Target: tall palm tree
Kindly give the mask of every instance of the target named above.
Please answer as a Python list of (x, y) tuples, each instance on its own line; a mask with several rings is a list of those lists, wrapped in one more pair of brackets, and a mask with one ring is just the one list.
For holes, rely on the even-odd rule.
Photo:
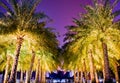
[[(75, 42), (79, 42), (78, 41), (81, 42), (82, 42), (85, 36), (87, 36), (87, 32), (85, 35), (84, 32), (82, 34), (82, 31), (85, 31), (83, 30), (87, 29), (87, 26), (81, 23), (79, 29), (78, 26), (68, 26), (67, 29), (69, 30), (67, 34), (66, 35), (65, 41), (67, 39), (68, 41), (69, 39), (69, 41), (64, 48), (64, 52), (65, 54), (63, 55), (67, 56), (65, 59), (65, 63), (69, 64), (68, 68), (70, 65), (70, 69), (72, 69), (76, 70), (76, 68), (78, 68), (82, 71), (80, 72), (84, 71), (84, 73), (86, 73), (86, 69), (85, 67), (83, 71), (83, 68), (80, 67), (80, 64), (83, 65), (83, 63), (81, 63), (81, 59), (82, 60), (86, 57), (82, 57), (81, 54), (82, 53), (80, 49), (81, 44), (79, 43), (79, 44)], [(79, 33), (78, 32), (81, 32), (78, 36), (77, 34)], [(70, 63), (71, 64), (68, 63), (69, 61)], [(85, 65), (85, 62), (84, 63)]]
[(0, 42), (1, 56), (2, 63), (0, 64), (1, 66), (1, 70), (4, 71), (5, 69), (5, 75), (3, 75), (4, 77), (4, 83), (7, 83), (8, 79), (8, 75), (10, 72), (10, 71), (12, 64), (13, 61), (11, 60), (13, 60), (11, 55), (13, 54), (12, 51), (14, 50), (13, 46), (14, 48), (13, 42), (7, 35), (5, 39), (4, 36), (0, 36), (1, 42)]
[[(67, 55), (67, 60), (68, 60), (70, 61), (67, 61), (71, 63), (72, 61), (72, 66), (78, 66), (77, 63), (81, 64), (80, 63), (80, 61), (84, 58), (86, 58), (87, 60), (88, 54), (85, 54), (91, 49), (93, 49), (93, 53), (92, 51), (94, 59), (94, 64), (97, 65), (98, 65), (97, 63), (99, 63), (100, 66), (101, 64), (98, 62), (102, 62), (104, 60), (102, 59), (103, 60), (99, 59), (104, 57), (100, 56), (102, 55), (102, 48), (101, 44), (102, 45), (101, 41), (100, 41), (98, 36), (101, 35), (97, 32), (95, 31), (91, 31), (93, 32), (89, 33), (89, 35), (82, 39), (81, 36), (79, 40), (77, 37), (78, 41), (75, 41), (71, 43), (69, 43), (69, 47), (68, 45), (66, 49), (65, 47), (65, 55)], [(113, 50), (113, 45), (112, 47), (110, 46), (114, 44), (110, 44), (115, 42), (111, 41), (109, 42), (108, 43), (108, 47), (110, 48), (107, 48), (115, 51), (113, 52), (117, 53), (113, 55), (112, 53), (112, 55), (109, 53), (111, 57), (113, 56), (117, 58), (119, 53), (116, 49), (116, 48), (115, 46)], [(78, 27), (78, 29), (76, 28), (73, 29), (77, 29), (75, 30), (81, 33), (77, 34), (77, 36), (80, 36), (82, 32), (80, 31)], [(113, 31), (115, 33), (116, 31), (119, 36), (119, 31), (110, 30), (111, 34), (112, 34)], [(118, 37), (119, 38), (116, 34), (116, 37), (114, 36), (115, 37), (114, 40), (114, 41), (118, 41)], [(93, 47), (88, 46), (91, 44)], [(85, 34), (85, 31), (83, 30), (81, 31), (84, 31)], [(117, 37), (117, 39), (115, 38)], [(71, 65), (70, 63), (69, 65)], [(92, 67), (91, 65), (90, 67)], [(97, 67), (96, 69), (98, 69)]]
[[(34, 71), (36, 67), (37, 63), (32, 61), (28, 61), (26, 59), (24, 59), (22, 58), (26, 55), (31, 55), (30, 51), (32, 50), (34, 51), (36, 56), (35, 60), (39, 58), (42, 59), (43, 59), (42, 62), (43, 64), (40, 66), (44, 66), (44, 62), (45, 64), (46, 62), (45, 67), (47, 67), (45, 71), (52, 70), (52, 68), (56, 67), (52, 65), (51, 68), (48, 66), (46, 66), (46, 65), (55, 64), (56, 56), (58, 51), (57, 50), (58, 46), (58, 42), (54, 33), (48, 30), (52, 30), (49, 28), (42, 28), (42, 30), (38, 30), (34, 28), (34, 29), (31, 30), (33, 31), (29, 30), (30, 33), (28, 33), (24, 40), (23, 45), (21, 49), (20, 60), (20, 64), (18, 68), (20, 70), (22, 64), (23, 64), (22, 68), (26, 62), (27, 61), (27, 63), (28, 66), (29, 64), (28, 62), (32, 62), (31, 67), (27, 68), (29, 67), (25, 68), (27, 69), (21, 68), (27, 71), (29, 71), (28, 78), (25, 79), (29, 79), (29, 80), (26, 81), (28, 83), (28, 81), (30, 82), (30, 80), (31, 74), (33, 69)], [(43, 54), (43, 53), (41, 54), (42, 51), (45, 51), (44, 57), (42, 58)], [(32, 56), (31, 59), (32, 60), (33, 60), (35, 59), (32, 59)], [(36, 64), (36, 65), (34, 65), (32, 64)]]
[[(41, 73), (41, 77), (43, 77), (43, 79), (45, 79), (45, 73), (43, 73), (48, 71), (51, 72), (52, 70), (56, 70), (57, 68), (58, 62), (57, 58), (58, 52), (58, 41), (57, 41), (55, 36), (52, 34), (54, 33), (50, 34), (51, 33), (47, 31), (47, 35), (46, 33), (44, 37), (43, 35), (41, 39), (43, 41), (38, 44), (40, 45), (38, 52), (37, 53), (37, 57), (40, 58), (40, 65)], [(40, 80), (42, 82), (44, 82), (44, 80)], [(43, 48), (41, 47), (43, 44)], [(44, 40), (44, 43), (41, 43), (43, 42)]]
[(10, 64), (11, 56), (7, 56), (7, 63), (5, 71), (4, 79), (4, 83), (7, 83), (8, 81), (8, 77), (10, 66)]
[[(86, 17), (84, 18), (89, 20), (86, 20), (86, 23), (88, 23), (88, 26), (91, 28), (99, 30), (99, 33), (101, 33), (103, 37), (99, 38), (101, 39), (103, 52), (104, 58), (104, 67), (105, 76), (104, 80), (105, 78), (105, 82), (110, 81), (110, 71), (108, 55), (108, 46), (106, 40), (109, 40), (107, 39), (111, 38), (112, 34), (111, 34), (107, 33), (111, 30), (110, 29), (114, 30), (115, 29), (117, 30), (118, 29), (118, 25), (117, 23), (113, 23), (113, 20), (115, 16), (112, 14), (112, 10), (113, 10), (111, 6), (110, 5), (109, 0), (104, 1), (102, 3), (104, 4), (99, 3), (95, 3), (98, 5), (93, 6), (95, 7), (89, 6), (86, 7), (87, 11), (87, 14), (85, 15)], [(109, 36), (107, 35), (109, 34)], [(119, 35), (119, 32), (118, 33)]]
[[(66, 38), (70, 41), (78, 42), (80, 43), (73, 44), (76, 46), (69, 46), (74, 48), (71, 48), (71, 50), (75, 50), (71, 53), (69, 54), (74, 54), (74, 57), (76, 57), (78, 51), (76, 51), (77, 49), (82, 51), (80, 52), (83, 54), (80, 54), (81, 56), (78, 57), (82, 57), (82, 55), (85, 55), (88, 50), (86, 50), (86, 46), (84, 45), (87, 45), (87, 49), (88, 49), (89, 45), (88, 47), (89, 44), (93, 44), (96, 42), (94, 41), (99, 41), (100, 43), (99, 42), (100, 46), (101, 44), (100, 49), (101, 47), (102, 46), (104, 58), (104, 62), (105, 66), (104, 64), (105, 78), (105, 82), (109, 80), (110, 78), (109, 66), (108, 53), (108, 43), (105, 41), (112, 41), (117, 40), (119, 36), (119, 32), (120, 33), (118, 29), (119, 25), (119, 23), (113, 23), (113, 20), (115, 16), (112, 13), (112, 9), (110, 8), (112, 8), (108, 2), (109, 0), (104, 1), (100, 2), (96, 2), (98, 0), (94, 0), (95, 2), (93, 3), (95, 3), (94, 6), (89, 6), (91, 5), (86, 6), (85, 8), (87, 12), (86, 14), (83, 14), (79, 20), (76, 20), (76, 24), (78, 25), (79, 28), (78, 28), (75, 27), (77, 26), (73, 26), (69, 31), (70, 31), (69, 33), (71, 34), (67, 34), (68, 37)], [(82, 29), (78, 29), (81, 28), (81, 23), (83, 27), (83, 25), (84, 25), (88, 27), (89, 28), (84, 27), (82, 31)], [(117, 2), (116, 0), (115, 4)], [(113, 43), (115, 42), (111, 42)], [(71, 43), (70, 45), (72, 45)], [(115, 54), (114, 56), (116, 56)], [(115, 33), (117, 34), (114, 34)], [(78, 40), (80, 41), (77, 41)], [(109, 45), (110, 47), (110, 44)], [(69, 49), (68, 50), (69, 52)]]
[(36, 74), (35, 79), (35, 83), (39, 83), (40, 79), (39, 78), (40, 74), (39, 76), (40, 68), (40, 59), (38, 58), (37, 64), (38, 62), (36, 69)]
[[(6, 11), (5, 15), (4, 13), (3, 15), (4, 15), (0, 20), (0, 25), (1, 31), (0, 29), (0, 34), (9, 34), (14, 33), (14, 35), (16, 38), (17, 43), (16, 48), (14, 63), (12, 69), (10, 78), (9, 83), (11, 83), (15, 82), (16, 77), (16, 73), (18, 61), (21, 47), (24, 40), (24, 36), (28, 35), (25, 32), (29, 31), (27, 30), (31, 30), (31, 29), (36, 27), (37, 25), (38, 24), (42, 27), (44, 24), (45, 23), (38, 23), (38, 19), (39, 20), (42, 17), (43, 13), (42, 15), (38, 12), (39, 13), (35, 13), (36, 8), (41, 0), (29, 0), (31, 1), (23, 0), (17, 0), (19, 1), (13, 0), (7, 0), (5, 1), (0, 1), (2, 8), (3, 6)], [(39, 24), (43, 24), (41, 25)]]
[(110, 60), (111, 66), (110, 64), (112, 71), (113, 69), (113, 71), (115, 75), (116, 82), (120, 83), (118, 82), (120, 82), (119, 77), (118, 70), (118, 66), (119, 64), (116, 58), (111, 58)]

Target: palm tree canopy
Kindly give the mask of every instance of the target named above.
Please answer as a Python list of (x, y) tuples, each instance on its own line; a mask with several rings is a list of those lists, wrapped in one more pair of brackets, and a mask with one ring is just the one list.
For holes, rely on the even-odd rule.
[[(80, 19), (74, 19), (75, 25), (73, 26), (67, 26), (67, 28), (68, 32), (65, 35), (65, 39), (67, 42), (64, 47), (64, 54), (65, 62), (66, 62), (65, 66), (67, 65), (68, 67), (66, 68), (75, 69), (80, 67), (80, 63), (82, 66), (82, 63), (83, 59), (87, 59), (87, 63), (89, 63), (88, 53), (89, 49), (92, 49), (93, 52), (92, 52), (94, 56), (93, 57), (95, 61), (96, 66), (97, 64), (97, 69), (101, 69), (100, 66), (101, 65), (99, 62), (103, 61), (103, 57), (100, 55), (103, 55), (102, 51), (102, 47), (101, 40), (105, 42), (107, 42), (109, 55), (109, 59), (114, 57), (118, 60), (120, 59), (119, 54), (120, 52), (118, 51), (119, 49), (118, 45), (118, 41), (120, 41), (120, 37), (119, 24), (120, 22), (113, 22), (114, 19), (116, 15), (112, 13), (113, 7), (114, 9), (113, 5), (114, 5), (119, 2), (117, 1), (116, 1), (112, 4), (112, 7), (109, 3), (109, 0), (102, 0), (102, 2), (97, 2), (97, 0), (94, 0), (94, 5), (89, 5), (85, 6), (86, 13), (85, 14), (81, 14)], [(68, 63), (69, 62), (71, 63)]]
[(35, 13), (36, 8), (40, 2), (40, 0), (28, 0), (30, 1), (26, 0), (1, 0), (0, 3), (1, 7), (3, 7), (6, 12), (2, 14), (5, 15), (1, 17), (0, 20), (0, 34), (4, 34), (13, 33), (13, 31), (16, 35), (21, 34), (22, 34), (27, 31), (29, 30), (27, 29), (31, 30), (32, 28), (36, 28), (36, 26), (42, 27), (46, 25), (45, 24), (44, 22), (39, 22), (40, 19), (44, 17), (48, 17), (43, 13), (39, 12)]

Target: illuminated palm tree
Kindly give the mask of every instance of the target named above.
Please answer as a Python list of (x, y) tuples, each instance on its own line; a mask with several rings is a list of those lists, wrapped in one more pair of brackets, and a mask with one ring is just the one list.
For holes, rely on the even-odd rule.
[[(58, 42), (54, 33), (50, 31), (52, 30), (50, 28), (46, 28), (44, 29), (43, 27), (42, 32), (41, 31), (41, 30), (32, 29), (32, 33), (30, 30), (30, 34), (28, 33), (29, 34), (25, 37), (22, 48), (21, 49), (21, 53), (23, 53), (23, 54), (19, 56), (21, 57), (25, 55), (31, 55), (31, 53), (29, 53), (32, 49), (33, 50), (35, 55), (37, 56), (32, 57), (31, 56), (31, 61), (29, 60), (28, 62), (32, 63), (30, 64), (31, 66), (27, 69), (25, 70), (29, 73), (27, 73), (26, 82), (29, 83), (30, 81), (32, 70), (36, 70), (36, 68), (38, 63), (38, 59), (40, 59), (40, 63), (41, 67), (42, 67), (46, 68), (41, 70), (45, 72), (49, 70), (50, 72), (53, 69), (57, 68), (55, 61), (56, 63), (56, 56), (58, 51), (57, 50), (58, 46)], [(24, 67), (24, 63), (23, 63), (24, 61), (22, 60), (23, 58), (21, 58), (20, 61), (20, 63), (21, 61)], [(42, 73), (43, 77), (45, 77), (44, 73), (43, 75)], [(28, 53), (29, 54), (25, 54), (27, 51)], [(34, 30), (35, 32), (33, 35)], [(38, 70), (40, 71), (40, 69), (37, 69)], [(41, 56), (45, 55), (44, 56), (44, 57)], [(34, 58), (35, 57), (35, 60), (34, 59)], [(29, 65), (28, 63), (27, 65)], [(40, 68), (39, 66), (38, 68)], [(39, 80), (38, 78), (37, 80)], [(52, 64), (54, 65), (51, 65)]]
[[(11, 42), (11, 38), (10, 40), (8, 36), (7, 35), (5, 39), (4, 36), (0, 36), (1, 41), (0, 44), (1, 49), (0, 47), (1, 51), (1, 59), (2, 63), (0, 64), (1, 70), (2, 71), (6, 70), (5, 71), (5, 75), (3, 75), (4, 77), (4, 83), (7, 83), (8, 79), (8, 75), (10, 72), (10, 71), (12, 64), (13, 61), (11, 60), (13, 60), (11, 55), (12, 53), (13, 50), (14, 52), (13, 45), (14, 47), (12, 40)], [(8, 38), (7, 39), (7, 37), (8, 37)]]
[[(57, 61), (58, 49), (58, 42), (56, 38), (56, 36), (52, 31), (52, 29), (48, 28), (47, 27), (44, 31), (44, 33), (40, 35), (38, 35), (38, 42), (37, 40), (38, 44), (37, 45), (38, 47), (36, 51), (36, 58), (40, 59), (40, 65), (41, 66), (37, 67), (37, 71), (38, 69), (41, 73), (41, 79), (43, 76), (43, 79), (45, 79), (45, 72), (47, 71), (51, 72), (50, 71), (57, 69), (58, 59)], [(42, 80), (39, 78), (38, 81), (40, 79), (41, 82), (45, 82), (45, 80)], [(38, 62), (39, 64), (38, 60), (35, 62), (37, 66)], [(36, 65), (35, 68), (33, 69), (36, 69)], [(39, 75), (40, 77), (40, 74)]]
[(8, 76), (10, 69), (10, 64), (11, 66), (10, 61), (12, 59), (11, 56), (7, 56), (7, 62), (6, 66), (4, 79), (4, 83), (7, 83), (8, 81)]
[[(120, 32), (118, 29), (119, 25), (119, 23), (113, 23), (113, 20), (115, 16), (113, 15), (112, 14), (112, 10), (110, 5), (106, 0), (105, 2), (104, 1), (101, 3), (97, 3), (96, 1), (94, 7), (90, 6), (89, 5), (85, 7), (85, 8), (87, 12), (86, 14), (81, 15), (81, 16), (80, 20), (76, 20), (76, 24), (79, 26), (75, 26), (71, 27), (74, 28), (69, 30), (70, 32), (68, 33), (72, 33), (71, 32), (76, 35), (74, 35), (68, 34), (68, 37), (66, 38), (72, 38), (68, 40), (73, 42), (75, 42), (68, 47), (72, 48), (67, 50), (70, 51), (69, 55), (72, 54), (74, 54), (74, 58), (76, 60), (74, 60), (76, 64), (74, 65), (78, 64), (76, 63), (78, 58), (75, 55), (80, 55), (79, 57), (80, 59), (83, 56), (85, 59), (86, 57), (82, 55), (88, 55), (86, 54), (91, 48), (88, 49), (90, 43), (91, 44), (93, 45), (97, 40), (97, 44), (99, 41), (99, 45), (100, 47), (96, 49), (99, 49), (104, 49), (101, 51), (100, 52), (104, 51), (103, 52), (104, 58), (104, 62), (105, 82), (109, 81), (110, 77), (109, 70), (109, 65), (108, 54), (108, 50), (110, 46), (111, 45), (107, 42), (110, 41), (113, 43), (116, 41), (118, 41)], [(81, 26), (85, 25), (88, 27), (84, 27), (83, 30), (78, 28), (81, 28)], [(93, 51), (97, 50), (95, 49)], [(81, 53), (79, 52), (80, 50), (81, 52)], [(82, 59), (78, 60), (80, 61)], [(98, 54), (99, 55), (102, 53)], [(110, 54), (109, 56), (111, 56)], [(116, 56), (115, 54), (114, 56)]]
[[(99, 35), (101, 35), (96, 31), (92, 31), (87, 37), (87, 34), (85, 38), (80, 37), (80, 39), (78, 38), (77, 37), (78, 41), (74, 41), (68, 44), (67, 48), (65, 50), (65, 55), (67, 56), (67, 60), (70, 60), (67, 62), (73, 63), (71, 64), (67, 63), (70, 65), (73, 67), (73, 66), (77, 66), (78, 68), (78, 66), (82, 69), (79, 65), (80, 65), (80, 61), (81, 63), (82, 59), (86, 58), (84, 59), (88, 59), (87, 61), (91, 60), (92, 59), (88, 58), (88, 52), (91, 48), (92, 49), (92, 53), (94, 60), (94, 64), (96, 68), (96, 69), (100, 69), (96, 67), (98, 66), (99, 68), (100, 64), (102, 66), (99, 62), (104, 62), (103, 61), (102, 57), (103, 58), (101, 55), (102, 55), (102, 49), (101, 45), (102, 45), (100, 40), (97, 39), (99, 39)], [(119, 56), (118, 47), (114, 46), (117, 45), (115, 43), (116, 42), (110, 41), (108, 43), (108, 49), (110, 50), (114, 50), (114, 52), (111, 52), (115, 54), (111, 54), (109, 53), (110, 58), (111, 57), (115, 56), (113, 57), (119, 58)], [(77, 27), (73, 29), (74, 31), (74, 29), (79, 32), (81, 33), (79, 34), (76, 35), (79, 36), (80, 36), (82, 32), (80, 30), (80, 28), (77, 28)], [(118, 36), (119, 31), (115, 30), (110, 30), (111, 35), (112, 34), (116, 32), (117, 32)], [(114, 40), (117, 41), (120, 39), (119, 38), (116, 34), (116, 37), (114, 36), (115, 37)], [(91, 62), (86, 62), (86, 64), (88, 64), (92, 62), (90, 61)], [(85, 33), (85, 32), (83, 29), (82, 31)], [(92, 45), (92, 47), (88, 46), (91, 45)], [(87, 70), (89, 71), (88, 67)], [(117, 40), (116, 39), (117, 36)], [(114, 44), (116, 45), (112, 45)], [(111, 51), (107, 51), (109, 52)], [(90, 67), (92, 67), (91, 65)], [(93, 77), (92, 75), (91, 77)], [(108, 36), (109, 38), (109, 35)], [(99, 66), (98, 64), (99, 63)], [(94, 78), (95, 80), (95, 77)]]
[[(107, 41), (112, 41), (112, 39), (115, 39), (115, 35), (117, 37), (119, 33), (118, 29), (119, 25), (117, 23), (113, 23), (113, 20), (115, 16), (112, 14), (112, 10), (113, 10), (111, 6), (110, 5), (109, 0), (105, 0), (107, 1), (103, 1), (103, 4), (99, 3), (95, 3), (95, 6), (94, 7), (90, 6), (88, 6), (86, 7), (87, 13), (84, 18), (85, 18), (86, 23), (87, 23), (90, 28), (96, 30), (94, 29), (98, 30), (98, 33), (102, 35), (101, 36), (99, 39), (101, 40), (102, 44), (103, 53), (104, 57), (104, 66), (105, 78), (104, 76), (105, 82), (110, 81), (110, 72), (109, 67), (110, 69), (109, 65), (108, 52), (108, 46)], [(113, 35), (115, 33), (111, 33), (111, 34), (108, 32), (114, 32), (112, 31), (117, 30), (115, 31), (117, 34)]]
[[(54, 33), (50, 31), (52, 29), (48, 28), (44, 28), (46, 29), (41, 29), (43, 30), (41, 34), (41, 30), (32, 29), (32, 31), (30, 35), (28, 32), (29, 35), (25, 37), (21, 51), (22, 54), (23, 52), (23, 54), (19, 56), (21, 57), (25, 55), (26, 55), (30, 54), (29, 55), (32, 53), (29, 53), (32, 49), (34, 51), (34, 55), (32, 58), (31, 56), (31, 61), (27, 61), (31, 63), (30, 65), (31, 65), (27, 70), (28, 74), (27, 72), (26, 82), (29, 83), (30, 81), (32, 70), (35, 70), (37, 66), (38, 62), (38, 61), (37, 60), (39, 59), (40, 59), (40, 63), (42, 62), (41, 66), (44, 67), (45, 67), (44, 72), (48, 71), (48, 70), (50, 71), (56, 67), (54, 66), (56, 63), (55, 64), (56, 56), (58, 51), (57, 50), (58, 46), (58, 42)], [(21, 59), (20, 60), (23, 64), (24, 67), (24, 63), (21, 60)], [(27, 53), (29, 54), (25, 54), (25, 52), (29, 52)], [(34, 35), (33, 32), (33, 31), (35, 31)], [(43, 76), (45, 77), (44, 73)], [(35, 58), (35, 54), (36, 56), (36, 58)], [(41, 56), (45, 55), (44, 56), (44, 57)], [(35, 64), (37, 65), (32, 65)], [(36, 59), (34, 60), (34, 59), (34, 58)], [(53, 65), (51, 65), (52, 63)], [(37, 67), (39, 68), (41, 67)], [(38, 70), (40, 69), (36, 69)], [(34, 62), (35, 61), (35, 62), (34, 64)], [(36, 62), (37, 61), (37, 63), (36, 63)]]
[[(74, 70), (78, 70), (78, 69), (82, 72), (83, 70), (85, 74), (86, 72), (86, 68), (85, 67), (83, 68), (82, 69), (80, 65), (86, 64), (84, 63), (86, 62), (82, 61), (85, 57), (82, 56), (85, 55), (81, 53), (83, 53), (81, 49), (82, 48), (86, 46), (82, 46), (85, 44), (82, 45), (83, 41), (85, 38), (83, 37), (86, 37), (89, 32), (89, 31), (85, 33), (85, 29), (86, 31), (88, 27), (85, 25), (81, 23), (79, 26), (68, 26), (67, 29), (69, 30), (67, 34), (66, 33), (66, 38), (64, 39), (68, 39), (66, 40), (70, 41), (67, 45), (64, 51), (66, 52), (64, 52), (65, 54), (63, 55), (67, 56), (66, 59), (70, 61), (68, 61), (65, 60), (65, 64), (66, 62), (70, 65), (68, 67), (70, 66), (70, 69)], [(69, 62), (71, 63), (69, 64), (68, 62)], [(79, 33), (80, 32), (82, 33)]]
[[(28, 35), (25, 32), (29, 31), (27, 30), (31, 30), (31, 29), (36, 27), (37, 25), (37, 24), (42, 27), (42, 25), (43, 25), (44, 27), (44, 23), (39, 23), (38, 22), (38, 21), (42, 16), (43, 18), (43, 13), (42, 15), (39, 13), (35, 13), (36, 8), (40, 1), (41, 0), (29, 0), (31, 1), (23, 0), (17, 0), (19, 1), (13, 0), (8, 0), (6, 1), (0, 1), (1, 4), (0, 4), (6, 11), (5, 15), (4, 13), (3, 15), (4, 15), (0, 20), (0, 34), (10, 34), (12, 33), (13, 35), (13, 32), (15, 37), (16, 37), (17, 44), (16, 42), (17, 46), (16, 44), (16, 51), (15, 55), (14, 64), (12, 68), (11, 74), (10, 78), (9, 83), (11, 83), (15, 82), (16, 77), (16, 73), (18, 61), (19, 56), (21, 47), (24, 39), (24, 36)], [(41, 24), (42, 24), (41, 26), (40, 24)]]

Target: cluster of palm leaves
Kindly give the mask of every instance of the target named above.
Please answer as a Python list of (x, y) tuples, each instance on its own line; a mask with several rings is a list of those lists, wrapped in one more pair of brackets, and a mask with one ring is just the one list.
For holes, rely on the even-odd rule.
[[(111, 83), (111, 75), (110, 70), (113, 70), (114, 74), (115, 74), (116, 82), (119, 82), (118, 72), (117, 68), (120, 64), (118, 61), (120, 60), (120, 23), (119, 21), (115, 22), (113, 21), (116, 16), (119, 15), (119, 10), (115, 12), (113, 12), (114, 7), (116, 6), (119, 1), (120, 0), (116, 0), (112, 3), (110, 3), (110, 0), (93, 0), (93, 2), (92, 6), (90, 5), (85, 6), (84, 8), (86, 12), (87, 13), (81, 14), (80, 15), (80, 19), (74, 19), (74, 22), (76, 25), (66, 27), (68, 31), (65, 35), (65, 40), (67, 43), (63, 46), (64, 50), (63, 56), (64, 54), (64, 59), (65, 65), (64, 63), (64, 68), (76, 71), (81, 72), (81, 77), (79, 77), (74, 81), (78, 82), (78, 81), (82, 83), (83, 74), (84, 74), (84, 78), (88, 79), (87, 75), (90, 71), (90, 76), (93, 83), (94, 81), (98, 82), (98, 77), (97, 75), (98, 71), (103, 71), (103, 75), (105, 83)], [(79, 76), (79, 73), (76, 74)], [(75, 75), (74, 78), (76, 75), (75, 73)]]
[[(39, 4), (41, 0), (0, 0), (0, 6), (3, 10), (5, 12), (1, 12), (0, 23), (0, 71), (4, 71), (5, 69), (4, 83), (15, 83), (16, 79), (16, 73), (17, 71), (21, 71), (21, 83), (23, 82), (23, 72), (26, 72), (26, 83), (30, 83), (32, 70), (33, 71), (36, 71), (36, 77), (35, 82), (37, 83), (41, 82), (45, 82), (45, 72), (54, 70), (57, 68), (57, 64), (55, 64), (59, 61), (56, 58), (56, 56), (58, 52), (58, 41), (57, 41), (55, 33), (54, 33), (52, 28), (45, 28), (46, 22), (44, 21), (41, 22), (40, 20), (48, 17), (43, 13), (39, 12), (35, 12), (37, 7)], [(10, 76), (7, 75), (10, 74)], [(9, 76), (9, 80), (8, 78)]]

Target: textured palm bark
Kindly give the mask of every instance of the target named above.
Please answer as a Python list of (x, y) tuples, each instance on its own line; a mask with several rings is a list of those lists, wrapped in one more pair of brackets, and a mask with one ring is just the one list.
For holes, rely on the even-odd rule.
[(85, 60), (84, 58), (83, 63), (84, 67), (83, 68), (84, 73), (85, 83), (87, 83), (87, 73)]
[(102, 64), (102, 75), (104, 79), (105, 77), (104, 66), (104, 62), (103, 60), (101, 66)]
[(40, 83), (42, 83), (43, 79), (42, 78), (43, 75), (42, 71), (43, 73), (42, 68), (41, 66), (40, 73)]
[(114, 65), (115, 75), (116, 83), (120, 83), (120, 81), (118, 73), (118, 67), (116, 62)]
[(81, 69), (80, 79), (80, 83), (83, 83), (82, 78), (83, 80), (83, 71)]
[(78, 71), (77, 76), (78, 80), (77, 78), (77, 82), (80, 82), (80, 72)]
[(28, 81), (29, 75), (29, 71), (26, 71), (26, 76), (25, 83), (29, 82)]
[[(105, 78), (105, 71), (104, 71), (104, 68), (102, 69), (102, 72), (103, 72), (103, 78)], [(104, 66), (103, 66), (104, 67)]]
[(30, 83), (31, 78), (32, 70), (34, 64), (35, 54), (35, 53), (32, 49), (32, 56), (31, 60), (30, 67), (28, 71), (28, 74), (26, 79), (26, 83)]
[(109, 61), (108, 57), (107, 44), (103, 42), (102, 43), (103, 52), (104, 60), (104, 74), (105, 74), (104, 78), (104, 82), (107, 83), (111, 83), (112, 80), (110, 78), (110, 72)]
[(90, 71), (91, 83), (95, 83), (95, 71), (94, 73), (95, 69), (94, 71), (95, 66), (94, 68), (94, 63), (93, 59), (92, 50), (90, 49), (89, 53), (90, 65)]
[(77, 83), (76, 76), (76, 71), (74, 69), (74, 83)]
[(100, 83), (99, 82), (97, 71), (96, 70), (95, 75), (96, 83)]
[(45, 74), (45, 72), (43, 68), (41, 68), (41, 82), (39, 83), (46, 83)]
[(43, 79), (42, 83), (46, 83), (45, 72), (46, 71), (41, 72), (43, 73), (42, 76), (43, 74), (42, 79)]
[(40, 68), (38, 74), (39, 72), (39, 82), (37, 83), (41, 83), (41, 60), (40, 62)]
[(21, 68), (21, 72), (20, 83), (23, 83), (23, 70)]
[(10, 56), (7, 56), (7, 63), (5, 71), (4, 80), (4, 82), (2, 83), (7, 83), (8, 81), (8, 76), (10, 65)]
[(80, 71), (76, 70), (75, 77), (75, 83), (78, 83), (79, 81), (80, 75), (79, 77), (79, 72)]
[(38, 59), (38, 63), (36, 73), (35, 79), (35, 83), (39, 83), (39, 76), (40, 64), (40, 59)]
[(17, 37), (17, 45), (16, 49), (15, 56), (12, 68), (10, 78), (8, 82), (9, 83), (16, 83), (16, 76), (18, 63), (20, 51), (23, 41), (23, 37), (25, 36), (21, 36)]

